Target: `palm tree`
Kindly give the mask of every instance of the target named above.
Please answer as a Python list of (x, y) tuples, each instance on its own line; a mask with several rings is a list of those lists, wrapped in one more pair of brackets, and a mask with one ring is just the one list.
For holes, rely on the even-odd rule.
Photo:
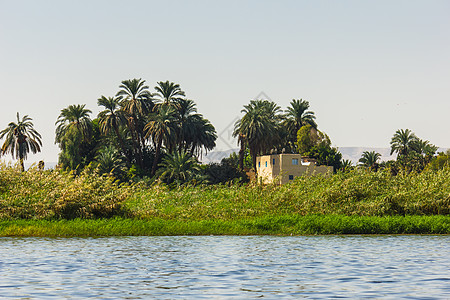
[(190, 133), (186, 138), (186, 146), (189, 147), (190, 145), (190, 153), (193, 155), (202, 156), (202, 149), (205, 149), (206, 153), (211, 150), (216, 146), (215, 142), (217, 138), (216, 130), (212, 124), (208, 120), (199, 115), (198, 114), (195, 118), (191, 118), (190, 123), (189, 121), (188, 126), (191, 130)]
[(119, 91), (116, 96), (122, 97), (122, 104), (123, 108), (130, 116), (135, 118), (141, 115), (143, 115), (152, 110), (153, 106), (153, 101), (152, 99), (153, 95), (149, 92), (149, 87), (145, 85), (145, 80), (139, 79), (123, 80), (119, 87)]
[(242, 111), (245, 115), (239, 120), (235, 124), (233, 135), (235, 137), (239, 136), (238, 142), (241, 143), (241, 149), (242, 147), (242, 143), (246, 143), (248, 145), (252, 161), (253, 168), (256, 170), (256, 156), (269, 151), (277, 142), (279, 138), (277, 133), (280, 127), (281, 115), (280, 116), (281, 109), (273, 102), (266, 100), (251, 100), (249, 104), (244, 106)]
[(176, 84), (172, 82), (166, 81), (167, 82), (159, 81), (161, 82), (157, 82), (157, 86), (155, 88), (156, 92), (155, 96), (159, 98), (162, 102), (164, 104), (173, 104), (179, 100), (183, 99), (184, 96), (185, 98), (185, 93), (181, 89), (179, 84)]
[(175, 128), (174, 124), (175, 116), (176, 112), (172, 106), (159, 106), (156, 113), (151, 116), (150, 121), (146, 124), (144, 129), (146, 133), (145, 137), (148, 138), (147, 139), (151, 137), (155, 147), (155, 154), (152, 169), (152, 175), (155, 175), (157, 164), (159, 157), (162, 145), (168, 146), (173, 142), (175, 134)]
[(62, 109), (60, 114), (55, 124), (57, 125), (55, 143), (58, 143), (61, 150), (62, 150), (59, 156), (59, 163), (74, 170), (78, 168), (82, 163), (83, 158), (81, 154), (83, 145), (87, 142), (89, 142), (93, 131), (93, 125), (90, 116), (91, 112), (89, 109), (85, 109), (85, 105), (70, 105), (66, 108)]
[(117, 176), (121, 175), (125, 169), (125, 165), (120, 155), (116, 149), (112, 146), (107, 146), (100, 150), (98, 155), (96, 157), (97, 167), (101, 175), (102, 174), (111, 174)]
[(413, 142), (411, 146), (412, 150), (413, 150), (419, 154), (423, 154), (423, 155), (431, 157), (435, 155), (439, 147), (436, 146), (432, 144), (427, 140), (418, 139), (414, 142)]
[(376, 169), (378, 164), (377, 161), (381, 158), (381, 154), (376, 152), (377, 151), (364, 151), (361, 158), (360, 157), (359, 162), (364, 166), (372, 169)]
[(143, 166), (143, 149), (145, 145), (143, 129), (141, 125), (145, 123), (144, 119), (147, 114), (152, 111), (154, 104), (152, 99), (153, 95), (149, 92), (149, 87), (145, 85), (145, 80), (139, 79), (134, 79), (130, 80), (124, 80), (119, 87), (119, 91), (116, 96), (121, 97), (121, 105), (123, 110), (126, 114), (129, 128), (131, 133), (135, 151), (137, 152), (137, 159), (139, 166)]
[(183, 151), (179, 154), (177, 151), (173, 153), (166, 156), (163, 160), (158, 171), (159, 178), (164, 181), (168, 183), (174, 183), (178, 185), (191, 181), (199, 175), (200, 171), (200, 167), (196, 159), (191, 155)]
[(32, 119), (26, 115), (21, 119), (20, 118), (19, 113), (17, 113), (17, 123), (12, 122), (8, 124), (8, 127), (0, 132), (0, 139), (3, 139), (6, 134), (6, 139), (2, 146), (1, 151), (2, 155), (9, 153), (11, 153), (13, 159), (18, 159), (20, 163), (22, 171), (24, 171), (24, 160), (26, 159), (29, 152), (36, 153), (41, 151), (42, 142), (41, 140), (41, 136), (33, 127)]
[(415, 135), (412, 131), (408, 129), (404, 130), (402, 129), (398, 129), (400, 130), (397, 130), (392, 138), (390, 143), (391, 147), (391, 153), (390, 151), (391, 156), (394, 152), (398, 152), (398, 156), (407, 156), (410, 151), (412, 150), (413, 144), (417, 141), (417, 137)]
[(81, 135), (83, 140), (87, 140), (92, 132), (92, 122), (89, 116), (92, 112), (88, 109), (85, 109), (85, 104), (81, 105), (70, 105), (66, 108), (62, 109), (60, 114), (55, 124), (57, 125), (56, 132), (56, 138), (55, 143), (64, 143), (64, 139), (66, 135), (69, 130), (74, 130)]
[(293, 99), (290, 103), (291, 106), (286, 109), (285, 114), (285, 119), (283, 123), (283, 128), (285, 128), (287, 132), (287, 142), (289, 147), (294, 148), (297, 140), (297, 133), (300, 128), (305, 125), (311, 125), (313, 129), (317, 129), (317, 125), (315, 121), (315, 117), (314, 112), (308, 110), (309, 106), (310, 106), (308, 101), (300, 99), (300, 100)]
[(344, 173), (345, 172), (349, 171), (353, 169), (352, 161), (347, 159), (344, 159), (343, 161), (342, 159), (340, 171), (341, 169)]
[(184, 99), (180, 99), (176, 101), (176, 121), (178, 129), (177, 131), (178, 147), (180, 153), (183, 149), (186, 151), (188, 146), (186, 140), (187, 139), (195, 134), (195, 130), (192, 125), (195, 121), (200, 116), (197, 112), (196, 105), (193, 100)]
[(126, 119), (124, 113), (120, 108), (120, 103), (121, 99), (118, 97), (108, 97), (102, 96), (98, 100), (98, 105), (106, 108), (98, 114), (99, 123), (101, 132), (107, 135), (113, 130), (116, 135), (123, 153), (125, 153), (125, 144), (119, 129), (121, 125), (125, 123)]

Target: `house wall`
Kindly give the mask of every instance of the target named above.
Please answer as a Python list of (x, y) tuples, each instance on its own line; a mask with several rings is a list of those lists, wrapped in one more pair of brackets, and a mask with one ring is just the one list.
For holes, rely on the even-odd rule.
[[(332, 174), (333, 170), (333, 167), (325, 166), (317, 166), (313, 164), (307, 165), (302, 165), (301, 154), (277, 154), (273, 155), (257, 156), (257, 178), (264, 183), (273, 183), (275, 180), (281, 184), (287, 183), (298, 177), (306, 174), (313, 175), (321, 174), (326, 175)], [(297, 164), (293, 164), (293, 160), (299, 163)], [(275, 165), (273, 163), (275, 159)]]

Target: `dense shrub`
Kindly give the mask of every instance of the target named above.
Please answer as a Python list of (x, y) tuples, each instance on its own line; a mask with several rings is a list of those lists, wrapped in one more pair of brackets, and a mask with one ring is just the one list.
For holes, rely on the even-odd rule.
[(8, 167), (3, 164), (0, 167), (0, 218), (46, 219), (60, 219), (112, 217), (125, 214), (123, 203), (133, 192), (133, 188), (127, 185), (117, 183), (113, 178), (106, 176), (100, 176), (88, 168), (78, 175), (68, 172), (54, 170), (46, 171), (40, 171), (35, 168), (22, 173), (18, 168)]

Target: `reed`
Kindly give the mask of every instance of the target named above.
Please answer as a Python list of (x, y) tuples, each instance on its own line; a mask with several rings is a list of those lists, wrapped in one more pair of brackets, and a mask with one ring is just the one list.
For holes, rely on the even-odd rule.
[(5, 237), (9, 236), (22, 237), (63, 237), (128, 236), (213, 235), (313, 235), (336, 234), (450, 234), (450, 216), (387, 216), (383, 217), (365, 216), (317, 215), (299, 216), (295, 215), (229, 220), (191, 220), (187, 221), (159, 219), (135, 219), (125, 218), (60, 220), (56, 221), (44, 220), (18, 220), (0, 221), (0, 236)]

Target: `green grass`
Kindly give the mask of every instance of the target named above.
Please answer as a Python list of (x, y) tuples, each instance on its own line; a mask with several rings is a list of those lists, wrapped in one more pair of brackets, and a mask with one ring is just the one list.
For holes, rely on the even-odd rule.
[(89, 220), (80, 219), (51, 221), (47, 220), (22, 220), (0, 221), (0, 236), (5, 237), (9, 236), (22, 237), (74, 237), (97, 236), (132, 236), (187, 235), (313, 235), (336, 234), (450, 234), (450, 216), (391, 216), (381, 217), (326, 215), (311, 215), (309, 216), (284, 216), (234, 220), (212, 220), (184, 221), (157, 219), (143, 220), (138, 219), (120, 218)]

